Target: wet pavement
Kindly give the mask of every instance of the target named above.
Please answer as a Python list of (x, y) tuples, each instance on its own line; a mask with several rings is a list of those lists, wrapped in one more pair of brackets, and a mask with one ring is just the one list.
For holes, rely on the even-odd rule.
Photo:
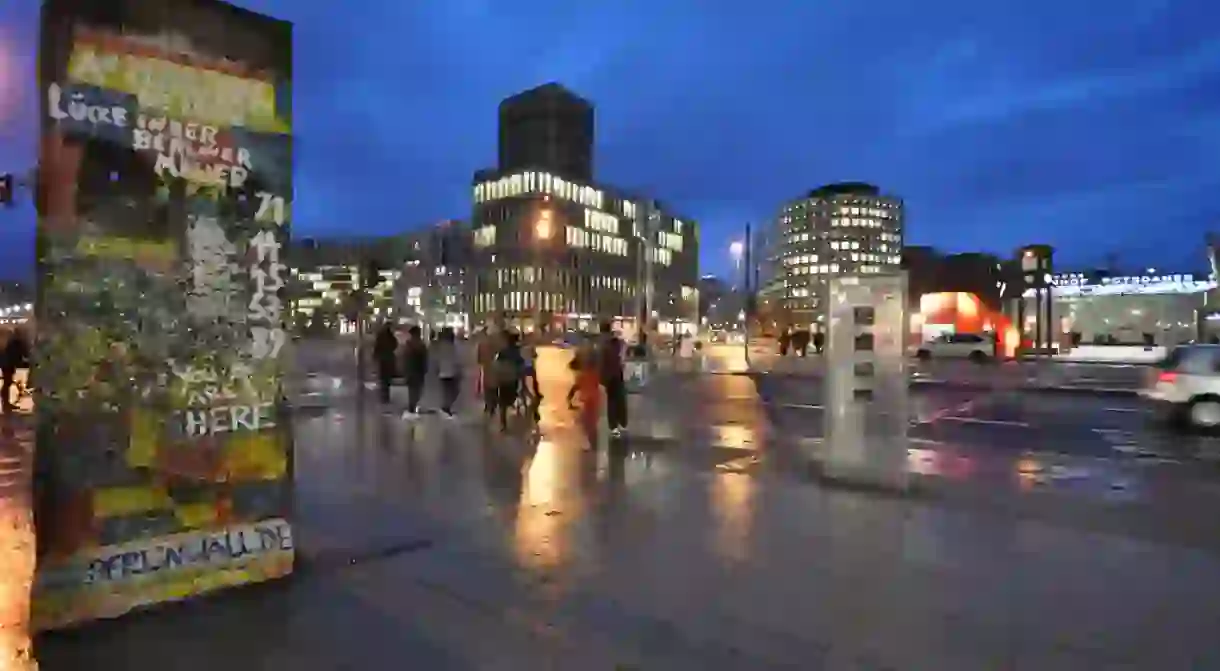
[(1220, 525), (1210, 513), (1220, 501), (1220, 477), (1195, 460), (1143, 459), (1092, 443), (1093, 428), (1151, 436), (1132, 406), (1037, 395), (918, 393), (910, 465), (920, 487), (905, 497), (826, 487), (809, 478), (808, 460), (818, 452), (818, 401), (811, 385), (776, 386), (745, 375), (660, 375), (645, 393), (632, 396), (632, 435), (605, 452), (588, 453), (563, 400), (568, 380), (563, 352), (544, 354), (542, 431), (519, 425), (506, 436), (480, 425), (472, 399), (455, 423), (433, 415), (412, 423), (355, 396), (299, 414), (297, 429), (297, 535), (304, 568), (293, 579), (45, 638), (38, 649), (44, 670), (94, 668), (103, 660), (116, 668), (235, 669), (723, 669), (1070, 670), (1220, 668), (1214, 636), (1220, 621)]
[[(941, 387), (918, 387), (911, 389), (912, 436), (922, 441), (968, 445), (999, 451), (1029, 451), (1104, 458), (1152, 457), (1189, 461), (1220, 461), (1220, 438), (1182, 432), (1138, 398), (1119, 398), (1095, 395), (1054, 395), (1016, 390), (980, 392)], [(783, 377), (760, 376), (757, 380), (770, 420), (790, 435), (822, 436), (823, 399), (818, 385)]]
[[(1117, 395), (1131, 394), (1147, 383), (1149, 366), (1131, 364), (1076, 363), (1051, 360), (1024, 360), (978, 364), (963, 360), (942, 360), (920, 361), (912, 360), (910, 365), (913, 383), (940, 386), (957, 386), (972, 389), (1037, 389), (1063, 391), (1102, 392)], [(823, 358), (817, 355), (779, 357), (773, 349), (751, 346), (714, 344), (706, 347), (701, 365), (707, 372), (730, 373), (765, 373), (778, 376), (817, 377), (822, 374)]]

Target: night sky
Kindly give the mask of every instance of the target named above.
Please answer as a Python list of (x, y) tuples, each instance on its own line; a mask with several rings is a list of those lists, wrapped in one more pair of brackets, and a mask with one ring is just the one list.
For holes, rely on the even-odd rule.
[[(447, 0), (434, 2), (249, 0), (237, 3), (296, 23), (297, 235), (389, 233), (468, 215), (471, 172), (495, 164), (495, 106), (504, 96), (549, 81), (559, 81), (596, 103), (598, 180), (650, 193), (702, 225), (704, 271), (723, 272), (730, 264), (727, 248), (746, 222), (765, 222), (783, 202), (827, 181), (867, 180), (906, 200), (908, 243), (1007, 253), (1023, 242), (1055, 244), (1059, 267), (1101, 264), (1110, 253), (1129, 269), (1145, 266), (1184, 270), (1203, 269), (1202, 238), (1209, 227), (1220, 231), (1220, 23), (1213, 0), (927, 0), (770, 1), (684, 0)], [(33, 165), (36, 97), (33, 75), (38, 1), (4, 0), (0, 4), (0, 171), (21, 171)], [(0, 277), (23, 277), (31, 273), (33, 214), (28, 206), (0, 213)]]

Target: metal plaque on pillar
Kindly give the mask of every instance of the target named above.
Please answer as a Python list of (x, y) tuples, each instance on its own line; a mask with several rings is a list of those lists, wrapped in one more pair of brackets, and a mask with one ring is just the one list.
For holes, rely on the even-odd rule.
[(826, 437), (822, 472), (830, 479), (863, 485), (905, 489), (908, 483), (907, 459), (909, 422), (907, 360), (905, 349), (907, 277), (903, 274), (835, 278), (831, 280), (827, 294), (826, 374), (824, 378)]

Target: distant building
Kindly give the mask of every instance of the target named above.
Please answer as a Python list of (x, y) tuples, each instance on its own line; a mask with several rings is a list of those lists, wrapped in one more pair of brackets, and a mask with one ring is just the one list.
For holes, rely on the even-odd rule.
[(34, 302), (35, 297), (35, 288), (33, 282), (3, 281), (0, 284), (0, 308)]
[(745, 308), (745, 293), (737, 287), (716, 276), (705, 275), (699, 281), (700, 322), (708, 328), (719, 330), (730, 330), (740, 328), (743, 324), (743, 312)]
[(554, 83), (511, 97), (500, 106), (500, 166), (475, 173), (473, 186), (472, 263), (469, 288), (471, 311), (476, 323), (495, 323), (524, 330), (587, 329), (602, 321), (614, 322), (619, 328), (634, 329), (642, 320), (652, 320), (663, 333), (684, 325), (693, 326), (697, 318), (698, 232), (695, 222), (677, 216), (660, 202), (592, 181), (592, 105)]
[(296, 289), (294, 293), (295, 315), (299, 323), (309, 324), (316, 316), (345, 328), (352, 312), (351, 295), (364, 282), (364, 276), (375, 267), (381, 279), (369, 290), (370, 300), (368, 316), (374, 320), (389, 319), (396, 321), (428, 322), (434, 325), (466, 326), (469, 318), (466, 281), (471, 255), (471, 238), (469, 229), (462, 221), (446, 220), (432, 226), (398, 235), (354, 238), (309, 238), (293, 240), (293, 260)]
[(557, 83), (549, 83), (514, 95), (499, 104), (499, 137), (498, 166), (500, 171), (509, 172), (531, 169), (543, 171), (579, 182), (588, 183), (593, 180), (593, 161), (595, 122), (593, 105)]
[(774, 227), (773, 256), (773, 279), (763, 288), (770, 288), (791, 326), (806, 327), (821, 320), (824, 296), (829, 280), (836, 277), (887, 273), (899, 270), (904, 236), (904, 214), (902, 200), (884, 194), (875, 186), (854, 181), (822, 186), (784, 205)]
[[(1143, 345), (1148, 337), (1155, 345), (1171, 346), (1199, 339), (1209, 340), (1220, 333), (1220, 324), (1212, 314), (1215, 310), (1214, 301), (1209, 301), (1209, 295), (1217, 289), (1217, 279), (1205, 268), (1192, 272), (1146, 271), (1142, 273), (1125, 274), (1100, 270), (1081, 270), (1055, 273), (1052, 277), (1056, 342), (1061, 342), (1076, 333), (1083, 344), (1122, 344)], [(1029, 332), (1033, 326), (1034, 301), (1031, 290), (1026, 293), (1026, 323), (1022, 325), (1022, 332)]]
[(920, 296), (932, 293), (955, 292), (965, 292), (975, 294), (988, 309), (997, 311), (1002, 309), (1002, 294), (1007, 272), (1001, 259), (990, 253), (977, 252), (942, 254), (932, 247), (920, 246), (910, 246), (902, 250), (902, 268), (908, 272), (909, 297), (912, 305), (918, 305)]

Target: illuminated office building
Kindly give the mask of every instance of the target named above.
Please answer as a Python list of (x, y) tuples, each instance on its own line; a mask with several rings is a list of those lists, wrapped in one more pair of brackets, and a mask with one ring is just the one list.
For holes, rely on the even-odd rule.
[(819, 322), (826, 288), (830, 278), (896, 272), (900, 270), (904, 231), (903, 203), (900, 199), (882, 194), (876, 185), (849, 182), (823, 186), (784, 206), (777, 221), (770, 252), (774, 269), (770, 284), (778, 298), (792, 325), (802, 327)]
[[(523, 122), (508, 123), (501, 105), (500, 167), (476, 173), (473, 184), (472, 241), (469, 293), (473, 322), (502, 325), (525, 330), (594, 329), (598, 322), (609, 321), (626, 330), (633, 330), (643, 317), (654, 321), (663, 333), (679, 327), (692, 328), (697, 321), (698, 235), (696, 223), (673, 215), (657, 201), (630, 195), (592, 181), (586, 166), (592, 155), (591, 143), (584, 142), (583, 125), (571, 119), (586, 118), (573, 111), (568, 124), (556, 122), (555, 133), (544, 133)], [(549, 109), (587, 109), (590, 125), (592, 106), (557, 85), (546, 86)], [(566, 128), (571, 137), (559, 143), (553, 136)], [(531, 142), (546, 146), (528, 149)]]

